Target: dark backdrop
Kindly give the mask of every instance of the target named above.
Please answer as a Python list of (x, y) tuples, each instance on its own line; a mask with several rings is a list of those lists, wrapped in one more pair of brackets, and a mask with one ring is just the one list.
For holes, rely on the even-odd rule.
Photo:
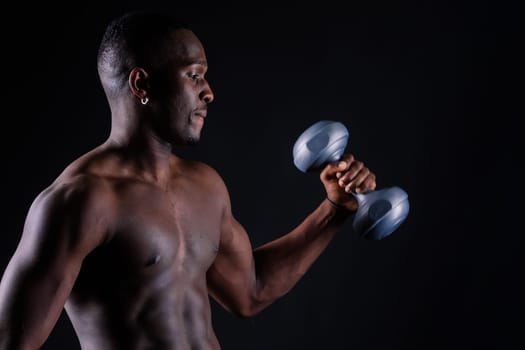
[[(523, 328), (522, 265), (519, 258), (524, 241), (519, 220), (521, 178), (517, 175), (519, 140), (516, 118), (522, 115), (514, 101), (519, 91), (515, 76), (520, 63), (516, 56), (524, 36), (515, 10), (483, 1), (321, 2), (314, 5), (247, 2), (242, 5), (149, 1), (147, 6), (136, 1), (29, 7), (22, 4), (3, 10), (2, 36), (2, 155), (3, 197), (0, 242), (0, 271), (4, 270), (17, 244), (28, 207), (35, 196), (54, 179), (68, 163), (107, 138), (110, 113), (96, 75), (96, 49), (107, 21), (128, 9), (159, 8), (174, 12), (192, 26), (206, 47), (210, 67), (208, 77), (217, 100), (210, 106), (201, 144), (190, 150), (175, 150), (184, 156), (199, 159), (217, 168), (230, 188), (234, 213), (248, 231), (255, 246), (279, 236), (298, 224), (323, 198), (323, 189), (315, 174), (302, 174), (293, 166), (291, 150), (296, 137), (308, 126), (321, 118), (345, 122), (351, 134), (348, 149), (377, 173), (378, 188), (397, 185), (408, 191), (412, 209), (406, 222), (384, 241), (362, 241), (347, 224), (316, 263), (292, 291), (253, 319), (239, 319), (212, 303), (215, 329), (224, 349), (517, 349)], [(43, 349), (79, 349), (67, 317), (63, 315)]]

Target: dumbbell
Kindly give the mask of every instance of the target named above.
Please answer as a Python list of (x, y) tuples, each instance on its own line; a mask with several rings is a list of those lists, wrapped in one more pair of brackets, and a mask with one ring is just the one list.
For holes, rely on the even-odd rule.
[[(363, 239), (380, 240), (388, 236), (398, 228), (407, 218), (410, 207), (406, 191), (396, 185), (378, 190), (370, 191), (363, 193), (352, 193), (358, 203), (358, 208), (353, 218), (353, 228)], [(293, 158), (295, 166), (304, 173), (316, 171), (320, 171), (327, 163), (336, 162), (341, 158), (348, 143), (349, 135), (348, 129), (341, 122), (329, 120), (320, 120), (309, 127), (298, 137), (293, 147)]]

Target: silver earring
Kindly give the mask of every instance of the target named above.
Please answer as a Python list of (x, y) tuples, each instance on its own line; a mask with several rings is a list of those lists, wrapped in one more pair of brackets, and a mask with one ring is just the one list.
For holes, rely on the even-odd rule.
[(142, 100), (140, 100), (143, 105), (146, 105), (148, 103), (149, 99), (147, 96), (142, 98), (140, 99)]

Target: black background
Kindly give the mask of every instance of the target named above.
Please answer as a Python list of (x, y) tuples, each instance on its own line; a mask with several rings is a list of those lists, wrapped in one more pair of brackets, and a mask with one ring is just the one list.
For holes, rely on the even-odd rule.
[[(325, 196), (316, 174), (303, 174), (294, 167), (291, 152), (296, 136), (320, 118), (342, 121), (351, 131), (347, 149), (377, 174), (378, 188), (397, 185), (408, 191), (412, 210), (407, 220), (395, 233), (382, 241), (361, 240), (348, 223), (306, 275), (291, 292), (252, 319), (239, 319), (212, 303), (214, 328), (224, 349), (519, 349), (524, 321), (521, 253), (524, 240), (519, 218), (522, 206), (518, 151), (523, 145), (517, 119), (522, 116), (518, 52), (523, 43), (523, 32), (517, 9), (484, 1), (385, 1), (294, 3), (245, 2), (237, 3), (118, 2), (60, 5), (46, 4), (37, 6), (21, 3), (3, 11), (2, 36), (2, 210), (0, 240), (0, 267), (3, 271), (16, 247), (27, 210), (34, 197), (55, 178), (69, 162), (106, 139), (109, 131), (109, 110), (96, 73), (96, 50), (107, 21), (129, 9), (165, 9), (190, 24), (205, 46), (209, 64), (208, 79), (215, 93), (199, 146), (188, 150), (174, 150), (184, 156), (199, 159), (218, 169), (229, 187), (235, 216), (246, 228), (255, 247), (281, 235), (299, 223)], [(43, 349), (79, 349), (67, 317), (63, 315)]]

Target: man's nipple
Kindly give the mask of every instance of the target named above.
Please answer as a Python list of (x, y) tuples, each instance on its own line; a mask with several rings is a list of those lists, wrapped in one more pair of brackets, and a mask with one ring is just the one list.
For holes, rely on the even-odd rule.
[(158, 254), (153, 254), (146, 262), (145, 267), (151, 266), (157, 264), (160, 260), (160, 255)]

